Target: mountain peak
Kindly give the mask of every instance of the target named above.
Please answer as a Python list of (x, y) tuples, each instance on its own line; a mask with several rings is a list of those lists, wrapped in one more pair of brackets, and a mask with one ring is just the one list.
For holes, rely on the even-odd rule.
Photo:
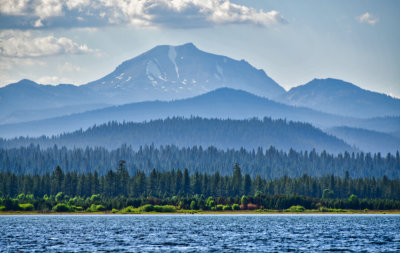
[(15, 83), (10, 84), (5, 87), (9, 86), (8, 87), (10, 86), (15, 87), (31, 87), (39, 85), (35, 82), (31, 80), (27, 79), (21, 79), (21, 80)]
[(282, 101), (291, 105), (302, 106), (334, 114), (364, 118), (382, 116), (399, 115), (400, 107), (400, 100), (391, 98), (386, 95), (366, 90), (359, 87), (349, 82), (332, 78), (325, 79), (314, 79), (308, 83), (293, 88), (283, 95)]
[(122, 103), (150, 100), (171, 100), (192, 97), (218, 88), (225, 87), (244, 90), (251, 93), (264, 97), (273, 98), (282, 94), (286, 91), (263, 72), (257, 69), (244, 60), (238, 61), (225, 56), (208, 53), (200, 50), (192, 42), (176, 46), (164, 45), (157, 46), (142, 54), (123, 63), (117, 67), (115, 71), (99, 80), (89, 83), (89, 87), (94, 90), (106, 93), (106, 97), (117, 97)]
[(193, 43), (189, 42), (190, 43), (186, 43), (182, 45), (177, 46), (175, 47), (189, 48), (198, 49)]

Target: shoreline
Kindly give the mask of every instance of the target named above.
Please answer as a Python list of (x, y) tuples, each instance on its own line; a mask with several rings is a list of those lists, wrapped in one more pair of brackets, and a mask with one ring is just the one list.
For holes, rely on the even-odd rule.
[(1, 211), (0, 216), (17, 215), (78, 215), (263, 215), (267, 214), (278, 215), (310, 215), (314, 214), (321, 215), (330, 215), (334, 214), (351, 215), (358, 214), (362, 215), (379, 214), (385, 215), (388, 214), (400, 214), (400, 210), (371, 210), (367, 211), (359, 210), (346, 210), (343, 212), (330, 212), (312, 211), (312, 210), (301, 212), (288, 212), (276, 210), (267, 212), (252, 211), (244, 210), (238, 211), (196, 211), (192, 212), (188, 211), (184, 212), (151, 212), (129, 213), (112, 213), (111, 211), (95, 212), (45, 212), (47, 213), (36, 211)]

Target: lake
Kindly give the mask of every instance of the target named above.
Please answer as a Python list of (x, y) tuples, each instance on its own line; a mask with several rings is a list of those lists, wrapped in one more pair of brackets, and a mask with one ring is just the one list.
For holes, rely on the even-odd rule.
[(269, 252), (284, 251), (311, 252), (332, 251), (355, 252), (400, 252), (400, 215), (282, 215), (277, 215), (22, 215), (0, 216), (0, 252), (9, 252), (34, 251), (39, 252), (91, 252), (95, 251), (114, 252), (152, 252), (156, 251), (169, 252), (185, 251), (194, 252), (200, 251), (205, 252)]

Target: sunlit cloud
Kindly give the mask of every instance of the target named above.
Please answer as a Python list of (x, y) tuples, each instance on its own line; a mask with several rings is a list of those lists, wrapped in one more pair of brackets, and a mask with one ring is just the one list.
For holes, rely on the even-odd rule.
[(27, 31), (23, 32), (15, 31), (8, 31), (0, 33), (0, 56), (7, 57), (39, 57), (66, 54), (82, 54), (95, 52), (95, 50), (91, 49), (85, 44), (79, 44), (68, 38), (64, 37), (56, 37), (52, 35), (34, 37), (31, 32)]
[(248, 24), (266, 27), (276, 24), (282, 24), (287, 22), (277, 10), (266, 11), (232, 3), (228, 0), (106, 0), (70, 0), (66, 1), (50, 0), (0, 0), (0, 14), (6, 22), (0, 23), (0, 28), (6, 29), (25, 29), (38, 28), (42, 29), (54, 27), (95, 27), (120, 24), (124, 24), (142, 28), (151, 27), (192, 28), (228, 24)]

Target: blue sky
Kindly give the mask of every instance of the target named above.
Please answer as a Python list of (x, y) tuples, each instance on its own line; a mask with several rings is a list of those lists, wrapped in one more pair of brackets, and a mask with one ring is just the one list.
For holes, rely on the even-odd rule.
[(303, 1), (259, 0), (244, 1), (206, 0), (97, 0), (93, 1), (85, 0), (59, 1), (53, 0), (0, 0), (0, 86), (26, 78), (45, 84), (71, 83), (79, 85), (99, 78), (107, 74), (123, 61), (132, 58), (156, 45), (165, 44), (177, 45), (192, 42), (201, 50), (224, 55), (237, 59), (244, 59), (256, 67), (264, 69), (267, 74), (286, 89), (305, 83), (315, 78), (333, 77), (351, 82), (363, 88), (400, 97), (400, 14), (400, 1), (336, 1), (314, 0)]

